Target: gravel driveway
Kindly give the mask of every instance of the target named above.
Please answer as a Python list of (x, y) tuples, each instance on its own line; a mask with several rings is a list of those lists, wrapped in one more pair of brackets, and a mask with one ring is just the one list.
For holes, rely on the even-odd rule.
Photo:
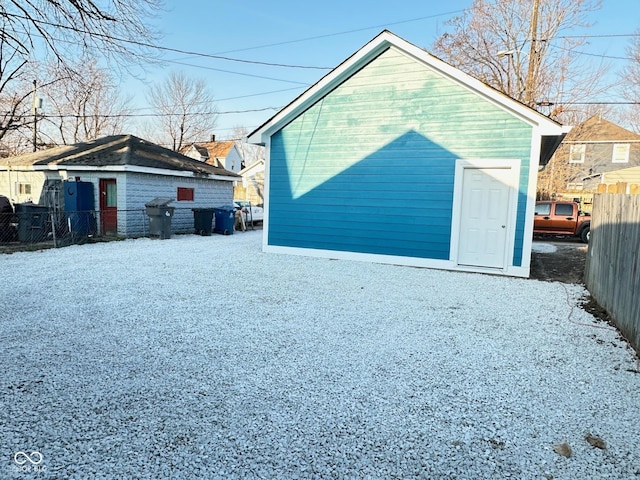
[(0, 478), (221, 478), (394, 478), (517, 479), (636, 478), (640, 477), (640, 378), (632, 352), (611, 328), (575, 306), (586, 291), (574, 285), (384, 265), (260, 253), (261, 231), (227, 236), (179, 236), (166, 241), (143, 239), (0, 256), (5, 291), (0, 302), (0, 459)]

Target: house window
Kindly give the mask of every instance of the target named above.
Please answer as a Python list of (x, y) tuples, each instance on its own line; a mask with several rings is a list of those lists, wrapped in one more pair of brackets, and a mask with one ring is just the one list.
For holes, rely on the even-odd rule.
[(568, 183), (567, 186), (567, 190), (570, 191), (583, 190), (584, 188), (584, 187), (583, 183)]
[(613, 146), (612, 163), (628, 163), (630, 148), (630, 144), (614, 144)]
[(21, 195), (31, 195), (31, 184), (25, 183), (18, 183), (18, 194)]
[(194, 189), (192, 188), (178, 187), (177, 190), (177, 201), (194, 201)]
[(570, 146), (569, 163), (584, 163), (585, 159), (586, 148), (586, 144), (576, 144)]

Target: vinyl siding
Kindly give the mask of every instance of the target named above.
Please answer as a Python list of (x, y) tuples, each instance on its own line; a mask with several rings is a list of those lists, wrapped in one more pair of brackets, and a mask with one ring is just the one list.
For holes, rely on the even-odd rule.
[(522, 163), (514, 264), (521, 264), (531, 133), (531, 127), (515, 117), (448, 79), (432, 71), (422, 63), (392, 48), (385, 52), (271, 137), (269, 174), (270, 179), (268, 244), (272, 245), (418, 257), (445, 260), (449, 259), (455, 162), (458, 158), (520, 159)]
[[(99, 179), (104, 178), (116, 178), (118, 214), (118, 235), (132, 237), (149, 234), (149, 221), (144, 204), (157, 197), (164, 197), (176, 199), (177, 187), (193, 188), (195, 197), (193, 202), (174, 202), (169, 205), (176, 207), (172, 223), (172, 233), (192, 233), (194, 228), (194, 219), (192, 209), (200, 207), (210, 208), (233, 204), (233, 182), (189, 177), (179, 177), (139, 173), (74, 171), (46, 172), (19, 171), (13, 170), (9, 182), (9, 171), (0, 171), (0, 194), (7, 196), (16, 204), (31, 200), (35, 203), (44, 204), (42, 189), (45, 178), (56, 180), (79, 177), (82, 181), (93, 182), (95, 207), (99, 211)], [(23, 196), (7, 195), (15, 190), (15, 182), (32, 184), (32, 194)]]
[[(176, 208), (171, 222), (172, 232), (179, 233), (192, 233), (194, 229), (194, 219), (192, 208), (212, 208), (232, 204), (233, 198), (233, 182), (183, 177), (176, 177), (134, 173), (128, 173), (123, 188), (127, 210), (123, 219), (127, 226), (127, 235), (135, 235), (146, 227), (148, 234), (148, 218), (137, 213), (145, 211), (145, 204), (156, 197), (164, 197), (176, 199), (177, 187), (194, 188), (194, 201), (174, 201), (169, 205)], [(120, 201), (120, 189), (118, 195)]]

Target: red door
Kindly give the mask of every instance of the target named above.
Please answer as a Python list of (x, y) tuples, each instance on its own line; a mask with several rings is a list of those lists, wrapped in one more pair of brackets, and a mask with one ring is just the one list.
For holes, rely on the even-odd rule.
[(102, 235), (117, 235), (117, 190), (116, 179), (100, 179), (99, 185), (100, 195), (100, 211), (101, 231)]

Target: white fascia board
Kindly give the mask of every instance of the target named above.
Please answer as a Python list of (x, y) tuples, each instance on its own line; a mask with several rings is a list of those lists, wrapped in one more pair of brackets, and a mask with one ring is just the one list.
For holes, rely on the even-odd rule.
[(235, 177), (220, 175), (198, 175), (193, 172), (153, 168), (127, 165), (95, 166), (70, 166), (53, 164), (47, 165), (11, 167), (11, 170), (34, 171), (80, 171), (103, 172), (141, 173), (155, 175), (181, 177), (189, 177), (225, 181), (240, 181), (241, 177)]
[(392, 47), (421, 61), (445, 77), (454, 81), (463, 87), (485, 98), (501, 108), (520, 118), (527, 123), (537, 128), (540, 135), (562, 135), (568, 131), (560, 124), (476, 79), (390, 32), (384, 31), (329, 73), (251, 134), (247, 140), (252, 143), (264, 144), (267, 137), (279, 130), (283, 126), (303, 112), (311, 105), (324, 96), (384, 51)]

